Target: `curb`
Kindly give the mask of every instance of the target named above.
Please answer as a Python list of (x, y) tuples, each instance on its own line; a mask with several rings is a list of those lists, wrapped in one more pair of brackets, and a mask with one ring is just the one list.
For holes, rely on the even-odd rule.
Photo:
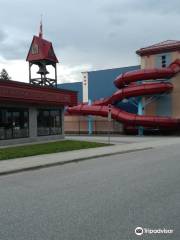
[(64, 161), (56, 162), (52, 163), (48, 163), (35, 166), (29, 167), (26, 168), (26, 167), (13, 170), (6, 171), (0, 172), (0, 176), (3, 176), (13, 174), (29, 171), (33, 171), (56, 166), (64, 165), (72, 163), (76, 163), (89, 160), (94, 158), (98, 158), (103, 157), (116, 155), (129, 153), (134, 152), (143, 151), (153, 149), (153, 147), (145, 147), (147, 148), (135, 149), (126, 150), (122, 151), (113, 153), (108, 153), (99, 155), (95, 155), (88, 157), (86, 157)]

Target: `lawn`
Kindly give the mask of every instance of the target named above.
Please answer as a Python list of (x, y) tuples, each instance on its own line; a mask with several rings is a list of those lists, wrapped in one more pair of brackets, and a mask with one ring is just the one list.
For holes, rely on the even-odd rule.
[(108, 144), (99, 143), (93, 142), (80, 141), (68, 140), (62, 140), (64, 141), (59, 141), (46, 143), (36, 144), (21, 146), (4, 148), (0, 149), (0, 160), (4, 160), (17, 158), (45, 154), (55, 153), (68, 151), (75, 150), (93, 148), (105, 146), (108, 146)]

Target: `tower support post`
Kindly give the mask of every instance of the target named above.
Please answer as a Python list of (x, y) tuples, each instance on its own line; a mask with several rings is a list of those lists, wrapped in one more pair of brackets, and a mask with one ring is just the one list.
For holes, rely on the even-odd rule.
[[(91, 135), (92, 135), (93, 131), (93, 121), (92, 116), (89, 115), (88, 118), (88, 134)], [(88, 105), (91, 105), (91, 100), (88, 100)]]
[[(142, 97), (138, 97), (138, 115), (143, 115), (144, 114), (143, 99)], [(141, 126), (139, 126), (138, 129), (138, 134), (139, 136), (143, 136), (144, 134), (144, 128)]]

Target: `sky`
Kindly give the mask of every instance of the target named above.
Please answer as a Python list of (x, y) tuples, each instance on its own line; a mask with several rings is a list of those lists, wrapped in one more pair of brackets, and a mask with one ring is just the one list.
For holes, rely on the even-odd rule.
[(0, 69), (5, 68), (13, 80), (28, 82), (28, 64), (25, 60), (32, 40), (33, 35), (38, 35), (41, 16), (43, 14), (43, 30), (44, 38), (52, 42), (56, 55), (59, 59), (58, 70), (58, 83), (81, 81), (82, 79), (81, 72), (94, 70), (114, 68), (133, 65), (138, 65), (140, 60), (135, 53), (137, 49), (151, 45), (166, 40), (180, 40), (179, 28), (180, 2), (179, 0), (115, 0), (65, 0), (53, 0), (49, 1), (45, 0), (14, 0), (10, 2), (6, 0), (0, 0), (1, 5), (0, 24)]

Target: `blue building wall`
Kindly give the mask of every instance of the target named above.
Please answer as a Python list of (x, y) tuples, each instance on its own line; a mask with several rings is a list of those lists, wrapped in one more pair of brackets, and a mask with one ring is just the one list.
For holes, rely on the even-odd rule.
[(118, 90), (115, 86), (113, 82), (117, 76), (121, 74), (126, 72), (135, 70), (140, 69), (140, 66), (131, 66), (129, 67), (117, 68), (104, 70), (94, 71), (88, 72), (88, 77), (89, 93), (89, 97), (92, 101), (97, 100), (101, 98), (107, 97), (112, 95), (114, 92)]
[[(137, 66), (133, 66), (120, 68), (111, 69), (95, 71), (88, 72), (88, 77), (89, 95), (89, 99), (93, 101), (96, 100), (106, 97), (111, 96), (114, 92), (118, 90), (115, 86), (113, 82), (117, 76), (121, 74), (129, 71), (133, 71), (141, 68), (140, 67), (138, 64)], [(134, 105), (128, 102), (125, 103), (121, 102), (117, 106), (129, 112), (136, 113), (137, 113), (137, 107)]]
[[(121, 74), (126, 72), (135, 70), (140, 69), (139, 65), (135, 66), (134, 66), (119, 68), (110, 69), (102, 70), (88, 72), (88, 83), (89, 99), (92, 101), (100, 99), (106, 97), (111, 96), (114, 92), (118, 90), (115, 86), (113, 82), (117, 76)], [(82, 103), (82, 82), (76, 82), (74, 83), (70, 83), (58, 84), (58, 87), (62, 89), (66, 89), (71, 90), (78, 91), (78, 101)], [(137, 107), (132, 104), (128, 102), (125, 103), (121, 102), (117, 105), (128, 112), (137, 113)]]
[(73, 83), (68, 83), (58, 84), (58, 88), (63, 89), (71, 90), (79, 92), (78, 93), (78, 102), (82, 102), (82, 82), (75, 82)]

